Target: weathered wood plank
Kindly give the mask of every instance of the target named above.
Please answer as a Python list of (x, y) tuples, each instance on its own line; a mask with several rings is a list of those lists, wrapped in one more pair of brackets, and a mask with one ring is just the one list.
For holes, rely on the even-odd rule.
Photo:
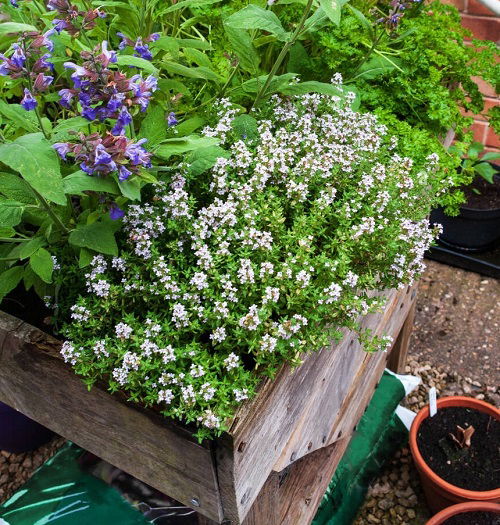
[(404, 373), (408, 354), (409, 346), (415, 316), (416, 306), (416, 301), (413, 301), (412, 305), (405, 321), (401, 329), (388, 361), (388, 368), (397, 373)]
[(336, 468), (348, 445), (349, 439), (344, 438), (327, 447), (322, 448), (305, 456), (289, 466), (280, 473), (272, 472), (243, 522), (243, 525), (308, 525), (312, 520)]
[[(245, 517), (272, 470), (280, 470), (289, 464), (337, 439), (339, 432), (352, 432), (352, 417), (365, 407), (384, 368), (387, 354), (367, 355), (349, 333), (340, 344), (306, 356), (302, 365), (292, 372), (289, 367), (284, 366), (274, 381), (268, 381), (263, 384), (256, 399), (244, 405), (237, 415), (230, 431), (233, 442), (218, 443), (218, 470), (224, 516), (237, 523)], [(386, 333), (396, 338), (413, 302), (411, 291), (387, 291), (388, 301), (383, 313), (367, 315), (361, 323), (364, 327), (373, 329), (376, 334)], [(234, 450), (234, 455), (224, 448), (228, 446)], [(356, 389), (362, 389), (357, 400)]]
[(89, 393), (81, 380), (57, 355), (60, 343), (43, 332), (0, 311), (0, 400), (15, 408), (40, 423), (118, 467), (187, 505), (192, 505), (191, 500), (195, 497), (201, 505), (196, 510), (219, 522), (222, 516), (218, 487), (211, 450), (195, 442), (188, 432), (184, 431), (158, 415), (122, 402), (99, 388), (93, 388)]

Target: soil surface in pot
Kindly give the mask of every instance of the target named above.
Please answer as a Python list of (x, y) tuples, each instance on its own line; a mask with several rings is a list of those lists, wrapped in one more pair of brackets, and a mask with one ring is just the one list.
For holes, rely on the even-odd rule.
[[(426, 418), (420, 426), (417, 437), (417, 445), (422, 456), (427, 465), (440, 477), (449, 483), (464, 489), (476, 491), (485, 491), (497, 489), (500, 485), (500, 460), (498, 447), (500, 442), (500, 422), (486, 414), (466, 407), (447, 407), (439, 409), (435, 416)], [(457, 425), (465, 429), (470, 426), (474, 427), (470, 447), (461, 448), (453, 439), (450, 434), (460, 437)]]
[[(500, 209), (500, 176), (495, 176), (493, 185), (486, 181), (483, 177), (477, 176), (474, 180), (472, 184), (463, 188), (466, 199), (466, 203), (463, 204), (464, 207), (476, 209), (489, 210)], [(479, 191), (479, 195), (475, 190)]]
[(484, 511), (475, 511), (459, 514), (447, 519), (442, 525), (500, 525), (500, 514)]

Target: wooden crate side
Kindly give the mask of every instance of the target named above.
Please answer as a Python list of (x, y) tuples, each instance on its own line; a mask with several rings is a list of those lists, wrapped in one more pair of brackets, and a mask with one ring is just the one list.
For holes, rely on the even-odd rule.
[[(228, 453), (223, 454), (225, 463), (218, 462), (218, 468), (231, 473), (233, 487), (221, 488), (225, 517), (233, 516), (241, 520), (245, 517), (273, 468), (279, 470), (329, 443), (332, 438), (332, 429), (337, 426), (337, 434), (340, 429), (337, 424), (342, 414), (342, 406), (346, 406), (345, 399), (354, 395), (353, 382), (358, 388), (364, 377), (376, 373), (381, 374), (387, 355), (367, 355), (348, 334), (339, 345), (307, 356), (299, 368), (292, 371), (287, 367), (283, 367), (275, 381), (264, 384), (256, 399), (244, 406), (239, 412), (231, 430), (234, 443), (234, 458)], [(383, 313), (367, 315), (363, 321), (363, 326), (371, 328), (377, 333), (387, 333), (395, 337), (402, 325), (411, 305), (411, 293), (402, 290), (387, 292), (388, 302)], [(347, 416), (358, 412), (359, 407), (355, 406), (343, 417), (344, 424), (350, 423)], [(224, 504), (226, 497), (231, 497), (231, 502)], [(363, 368), (367, 368), (366, 376), (363, 375)]]
[[(350, 435), (352, 428), (358, 421), (352, 416), (358, 412), (359, 406), (363, 407), (367, 404), (392, 352), (381, 352), (374, 354), (368, 354), (363, 351), (358, 341), (351, 335), (344, 339), (335, 352), (343, 352), (345, 357), (338, 370), (334, 370), (335, 378), (327, 369), (321, 379), (323, 386), (317, 389), (315, 395), (311, 396), (296, 429), (289, 440), (273, 470), (280, 471), (296, 459), (333, 442), (340, 437)], [(363, 327), (372, 329), (377, 335), (390, 334), (395, 340), (398, 333), (403, 330), (404, 325), (415, 301), (412, 289), (408, 289), (398, 293), (392, 291), (388, 296), (387, 304), (383, 313), (367, 315), (363, 321)], [(337, 378), (350, 378), (349, 382), (340, 385)]]
[(329, 446), (311, 453), (292, 464), (280, 473), (272, 472), (243, 522), (243, 525), (306, 525), (310, 524), (316, 513), (318, 507), (329, 484), (334, 472), (348, 445), (350, 439), (344, 438)]
[(43, 332), (0, 311), (0, 400), (15, 408), (35, 420), (107, 461), (185, 504), (193, 507), (193, 498), (199, 503), (196, 510), (214, 520), (220, 521), (222, 514), (215, 469), (211, 450), (195, 442), (188, 433), (179, 429), (160, 416), (122, 402), (103, 390), (95, 387), (89, 392), (81, 381), (62, 360), (57, 357), (60, 343)]

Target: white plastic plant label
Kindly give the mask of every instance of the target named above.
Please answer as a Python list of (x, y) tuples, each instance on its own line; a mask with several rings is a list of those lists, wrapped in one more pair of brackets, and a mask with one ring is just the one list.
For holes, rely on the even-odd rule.
[(431, 387), (429, 390), (429, 399), (430, 413), (430, 417), (433, 417), (437, 412), (436, 387)]

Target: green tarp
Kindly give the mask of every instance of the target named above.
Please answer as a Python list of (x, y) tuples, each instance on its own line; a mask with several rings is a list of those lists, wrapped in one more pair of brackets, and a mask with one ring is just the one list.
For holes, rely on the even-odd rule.
[[(42, 466), (28, 482), (0, 507), (0, 517), (10, 525), (106, 525), (110, 524), (129, 525), (141, 525), (150, 523), (121, 496), (117, 490), (80, 469), (77, 459), (84, 451), (69, 442), (51, 459)], [(369, 482), (379, 472), (382, 465), (407, 438), (407, 431), (394, 412), (405, 393), (403, 385), (395, 375), (385, 372), (347, 450), (336, 471), (312, 525), (350, 525), (364, 499)]]
[(28, 482), (0, 507), (0, 518), (10, 525), (132, 525), (142, 525), (150, 523), (122, 497), (118, 491), (100, 480), (83, 472), (80, 468), (77, 460), (83, 451), (69, 442), (40, 468)]
[(385, 372), (365, 413), (360, 420), (355, 434), (335, 473), (314, 519), (312, 525), (351, 525), (365, 498), (369, 482), (380, 472), (382, 466), (404, 442), (407, 438), (408, 432), (406, 428), (394, 413), (397, 406), (405, 395), (405, 390), (400, 380), (395, 375)]

